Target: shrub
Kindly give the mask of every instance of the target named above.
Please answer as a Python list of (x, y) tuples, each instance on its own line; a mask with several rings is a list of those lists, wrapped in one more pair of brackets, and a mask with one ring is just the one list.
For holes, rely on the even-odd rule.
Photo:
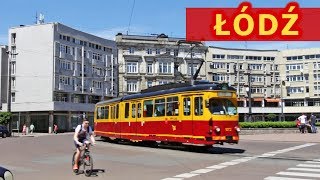
[(296, 122), (292, 121), (288, 122), (271, 122), (260, 121), (256, 122), (239, 122), (241, 128), (296, 128)]

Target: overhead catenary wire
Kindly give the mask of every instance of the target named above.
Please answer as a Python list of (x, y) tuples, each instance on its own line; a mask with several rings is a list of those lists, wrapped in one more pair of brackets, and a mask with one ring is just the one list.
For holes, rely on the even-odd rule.
[(135, 0), (133, 0), (133, 3), (130, 16), (129, 21), (127, 33), (127, 36), (129, 34), (130, 30), (131, 23), (134, 9), (135, 4)]

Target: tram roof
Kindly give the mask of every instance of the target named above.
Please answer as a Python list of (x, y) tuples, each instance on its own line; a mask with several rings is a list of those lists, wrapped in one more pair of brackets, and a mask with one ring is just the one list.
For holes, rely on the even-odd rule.
[[(102, 104), (108, 103), (117, 102), (125, 100), (136, 99), (147, 97), (150, 97), (160, 95), (177, 93), (182, 92), (193, 91), (214, 90), (223, 90), (224, 83), (212, 83), (204, 82), (206, 83), (201, 82), (197, 82), (194, 86), (188, 83), (182, 83), (168, 84), (156, 86), (154, 86), (145, 90), (140, 93), (125, 96), (108, 100), (97, 103), (97, 105)], [(227, 90), (235, 91), (234, 87), (227, 86)]]

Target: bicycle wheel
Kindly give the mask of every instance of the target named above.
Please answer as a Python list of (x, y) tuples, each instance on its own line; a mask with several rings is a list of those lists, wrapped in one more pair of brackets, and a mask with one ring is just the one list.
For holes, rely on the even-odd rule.
[(93, 160), (91, 156), (90, 155), (86, 155), (84, 159), (83, 160), (84, 164), (83, 162), (84, 170), (84, 172), (86, 176), (91, 176), (93, 168)]
[(76, 152), (74, 152), (72, 158), (72, 170), (73, 168), (73, 167), (75, 163), (75, 158)]

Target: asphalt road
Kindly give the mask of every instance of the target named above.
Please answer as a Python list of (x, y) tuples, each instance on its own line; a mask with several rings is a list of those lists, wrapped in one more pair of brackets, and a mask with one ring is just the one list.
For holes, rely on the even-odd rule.
[[(236, 145), (216, 145), (208, 151), (193, 150), (177, 147), (162, 147), (158, 148), (124, 144), (120, 144), (98, 141), (96, 146), (92, 148), (92, 153), (94, 160), (94, 168), (96, 173), (90, 178), (86, 177), (82, 174), (76, 176), (71, 169), (71, 159), (74, 148), (71, 134), (60, 134), (35, 137), (20, 137), (0, 139), (0, 166), (11, 169), (14, 175), (16, 180), (23, 179), (31, 180), (56, 179), (83, 179), (142, 180), (180, 180), (184, 179), (197, 180), (210, 180), (214, 179), (225, 180), (233, 179), (242, 180), (262, 179), (271, 180), (290, 178), (295, 178), (296, 180), (311, 179), (320, 179), (320, 143), (304, 141), (289, 142), (243, 139)], [(320, 134), (314, 134), (316, 137)]]

